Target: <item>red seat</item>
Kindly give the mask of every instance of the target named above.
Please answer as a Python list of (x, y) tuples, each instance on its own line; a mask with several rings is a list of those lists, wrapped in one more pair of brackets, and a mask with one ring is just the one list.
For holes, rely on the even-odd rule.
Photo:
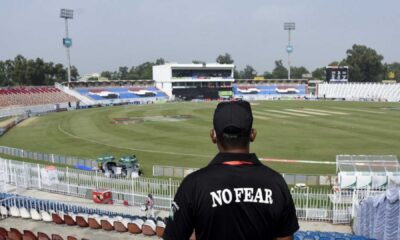
[(19, 230), (14, 228), (10, 228), (10, 230), (8, 234), (8, 237), (12, 240), (23, 240), (23, 236)]
[(23, 240), (37, 240), (37, 237), (32, 231), (28, 230), (24, 230), (23, 235)]
[(76, 225), (76, 223), (72, 218), (72, 217), (66, 214), (64, 216), (64, 221), (67, 225), (72, 226)]
[(90, 228), (95, 229), (101, 229), (102, 227), (97, 221), (96, 219), (92, 218), (88, 218), (88, 223)]
[(47, 234), (42, 232), (38, 232), (38, 240), (51, 240), (51, 239)]
[(63, 219), (61, 219), (61, 218), (58, 214), (54, 213), (52, 213), (52, 218), (54, 223), (59, 224), (63, 224), (65, 223)]
[(63, 239), (60, 235), (56, 234), (52, 234), (52, 240), (63, 240)]
[(78, 226), (83, 227), (88, 227), (89, 225), (83, 217), (79, 216), (76, 217), (76, 222)]
[(103, 230), (110, 231), (114, 230), (114, 226), (112, 224), (106, 220), (101, 220), (101, 226)]

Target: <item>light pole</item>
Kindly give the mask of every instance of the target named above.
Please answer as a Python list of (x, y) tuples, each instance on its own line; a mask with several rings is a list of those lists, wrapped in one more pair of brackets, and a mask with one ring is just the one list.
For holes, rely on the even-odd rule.
[(290, 55), (293, 51), (293, 46), (291, 44), (291, 31), (294, 30), (295, 30), (295, 23), (293, 22), (285, 22), (284, 25), (284, 30), (287, 30), (288, 32), (288, 44), (286, 50), (288, 54), (288, 77), (289, 81), (291, 79), (291, 75), (290, 64), (291, 64), (290, 59)]
[(70, 50), (69, 50), (72, 44), (72, 40), (73, 39), (69, 38), (68, 31), (68, 19), (73, 19), (73, 10), (69, 9), (61, 9), (60, 14), (60, 18), (64, 18), (65, 20), (65, 28), (66, 36), (67, 37), (63, 38), (63, 44), (66, 49), (67, 55), (68, 81), (68, 87), (69, 87), (71, 79), (71, 71), (70, 54)]

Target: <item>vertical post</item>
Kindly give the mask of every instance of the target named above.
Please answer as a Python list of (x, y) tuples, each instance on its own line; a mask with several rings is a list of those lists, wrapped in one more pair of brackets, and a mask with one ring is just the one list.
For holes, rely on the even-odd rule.
[(51, 154), (51, 158), (53, 164), (54, 162), (54, 154)]
[(307, 191), (306, 198), (306, 216), (305, 217), (307, 222), (308, 205), (309, 197), (309, 188), (307, 185), (307, 189), (306, 187)]
[[(288, 80), (292, 79), (291, 78), (291, 66), (290, 57), (290, 53), (288, 50)], [(291, 42), (291, 29), (289, 29), (288, 32), (288, 46), (290, 46)]]
[(40, 166), (41, 165), (37, 164), (37, 169), (38, 175), (37, 180), (38, 178), (38, 189), (41, 189), (41, 177)]
[(134, 180), (135, 179), (131, 178), (131, 182), (132, 186), (131, 184), (132, 199), (132, 206), (134, 206), (135, 202), (135, 201), (134, 197), (135, 199), (134, 191)]
[[(69, 47), (66, 47), (67, 57), (67, 63), (68, 65), (67, 64), (68, 71), (67, 69), (68, 73), (68, 87), (69, 87), (71, 79), (70, 58), (70, 52)], [(65, 18), (65, 28), (66, 38), (69, 38), (68, 29), (68, 18)]]
[(70, 189), (69, 174), (69, 169), (70, 168), (66, 167), (66, 177), (67, 189), (67, 193), (70, 194)]
[(95, 180), (96, 178), (96, 188), (98, 189), (99, 188), (98, 181), (98, 171), (96, 171)]
[(170, 177), (169, 179), (169, 207), (173, 206), (172, 205), (172, 181)]

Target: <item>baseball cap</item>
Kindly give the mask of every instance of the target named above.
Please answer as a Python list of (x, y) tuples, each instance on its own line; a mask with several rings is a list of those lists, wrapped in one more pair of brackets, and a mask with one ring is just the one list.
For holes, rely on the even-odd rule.
[(241, 100), (241, 101), (222, 102), (218, 104), (215, 110), (213, 120), (214, 129), (217, 135), (224, 133), (245, 133), (248, 132), (249, 134), (252, 127), (253, 119), (251, 107), (249, 102)]

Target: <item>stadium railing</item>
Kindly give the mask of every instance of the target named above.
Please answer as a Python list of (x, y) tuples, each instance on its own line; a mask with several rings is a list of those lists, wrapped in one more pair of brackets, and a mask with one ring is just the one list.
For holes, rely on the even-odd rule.
[[(331, 186), (337, 183), (337, 175), (315, 175), (295, 174), (281, 173), (288, 185), (294, 185), (298, 183), (302, 183), (311, 186)], [(193, 172), (198, 170), (198, 168), (194, 168), (182, 167), (171, 166), (153, 165), (153, 176), (158, 177), (165, 177), (182, 178)]]
[[(49, 182), (45, 175), (42, 172), (47, 165), (27, 163), (3, 159), (0, 158), (0, 172), (2, 172), (0, 179), (3, 183), (25, 189), (32, 189), (85, 198), (91, 198), (93, 189), (109, 189), (112, 193), (113, 201), (117, 203), (127, 202), (131, 205), (141, 205), (144, 203), (148, 193), (152, 193), (155, 201), (155, 207), (159, 209), (169, 210), (174, 196), (180, 184), (180, 180), (166, 179), (144, 178), (142, 177), (133, 179), (115, 178), (109, 178), (96, 171), (86, 171), (68, 168), (56, 167), (56, 178)], [(295, 203), (298, 218), (301, 220), (314, 221), (330, 221), (337, 224), (347, 224), (351, 222), (352, 218), (355, 214), (355, 208), (360, 201), (367, 197), (382, 193), (385, 189), (371, 189), (339, 190), (333, 189), (304, 187), (306, 188), (292, 188), (291, 193)]]
[(33, 152), (22, 149), (15, 148), (3, 146), (0, 146), (0, 153), (7, 155), (12, 156), (34, 160), (43, 162), (45, 164), (55, 164), (53, 163), (59, 164), (68, 165), (72, 167), (80, 166), (84, 166), (90, 168), (97, 167), (97, 163), (93, 160), (69, 156), (63, 156), (55, 154), (50, 154), (37, 152)]
[(119, 203), (128, 202), (129, 205), (142, 205), (147, 197), (148, 193), (152, 193), (155, 201), (155, 207), (161, 209), (169, 210), (171, 205), (172, 199), (180, 183), (179, 180), (147, 178), (142, 177), (129, 179), (120, 177), (116, 178), (105, 177), (101, 172), (95, 171), (87, 171), (65, 167), (55, 167), (56, 171), (56, 177), (51, 180), (43, 173), (48, 165), (28, 163), (0, 158), (0, 162), (1, 182), (25, 189), (34, 189), (85, 198), (92, 198), (92, 191), (96, 189), (107, 189), (112, 192), (113, 202)]

